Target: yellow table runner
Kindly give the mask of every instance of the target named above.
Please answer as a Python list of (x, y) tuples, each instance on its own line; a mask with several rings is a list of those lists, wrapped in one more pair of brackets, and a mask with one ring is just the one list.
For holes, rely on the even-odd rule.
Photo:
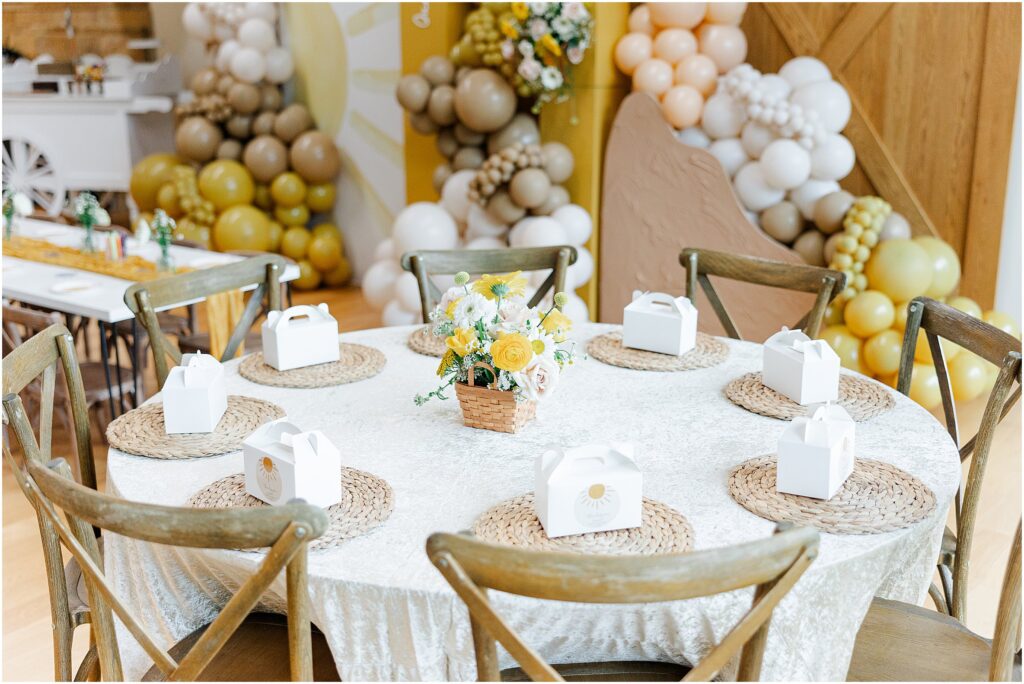
[[(128, 256), (118, 261), (109, 260), (103, 253), (87, 253), (73, 247), (57, 245), (47, 241), (21, 236), (16, 236), (3, 242), (3, 253), (8, 256), (49, 264), (93, 272), (136, 282), (146, 282), (166, 277), (169, 273), (159, 270), (153, 262), (136, 255)], [(235, 325), (244, 309), (244, 302), (241, 289), (212, 295), (206, 298), (207, 323), (210, 337), (210, 353), (218, 358), (222, 355)], [(187, 267), (176, 267), (174, 274), (189, 272), (195, 270)], [(239, 346), (236, 356), (243, 354), (244, 344)]]

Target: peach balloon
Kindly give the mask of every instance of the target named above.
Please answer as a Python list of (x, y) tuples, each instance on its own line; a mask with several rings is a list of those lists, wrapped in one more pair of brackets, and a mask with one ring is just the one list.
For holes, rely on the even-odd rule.
[(691, 86), (681, 85), (670, 88), (665, 94), (662, 100), (662, 109), (665, 117), (674, 128), (681, 129), (696, 125), (699, 121), (702, 113), (704, 99), (700, 92)]
[(719, 73), (724, 73), (744, 62), (747, 52), (747, 42), (744, 32), (736, 26), (705, 24), (698, 32), (700, 52), (710, 57), (717, 65)]
[(650, 12), (646, 4), (637, 7), (630, 12), (628, 20), (628, 28), (629, 32), (642, 33), (652, 36), (656, 33), (656, 29), (651, 21)]
[(619, 40), (615, 47), (614, 56), (616, 66), (625, 74), (632, 75), (640, 64), (650, 59), (653, 54), (653, 42), (650, 36), (642, 33), (628, 33)]
[(701, 54), (695, 54), (684, 58), (675, 66), (674, 79), (676, 84), (692, 86), (705, 96), (709, 96), (716, 88), (718, 72), (715, 62), (708, 56)]
[(655, 2), (648, 4), (651, 22), (656, 26), (662, 28), (678, 27), (690, 29), (700, 24), (704, 19), (707, 8), (707, 3), (695, 3), (687, 2), (683, 3)]
[(649, 92), (659, 97), (671, 88), (673, 84), (673, 71), (670, 64), (660, 59), (653, 58), (645, 61), (638, 66), (633, 74), (633, 91)]
[(653, 46), (654, 56), (664, 60), (674, 65), (689, 56), (697, 53), (698, 46), (697, 39), (690, 30), (679, 28), (669, 28), (661, 31), (655, 36)]
[(738, 25), (741, 21), (747, 6), (747, 2), (713, 2), (708, 5), (706, 21), (717, 24)]

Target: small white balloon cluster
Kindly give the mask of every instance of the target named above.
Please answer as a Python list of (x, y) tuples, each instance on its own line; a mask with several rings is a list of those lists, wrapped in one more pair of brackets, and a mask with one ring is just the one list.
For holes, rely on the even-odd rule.
[(294, 65), (290, 52), (279, 44), (275, 28), (277, 9), (274, 3), (253, 2), (239, 3), (188, 3), (183, 12), (183, 24), (189, 34), (205, 43), (215, 54), (214, 62), (218, 70), (246, 83), (257, 83), (261, 81), (277, 84), (287, 81), (293, 75)]

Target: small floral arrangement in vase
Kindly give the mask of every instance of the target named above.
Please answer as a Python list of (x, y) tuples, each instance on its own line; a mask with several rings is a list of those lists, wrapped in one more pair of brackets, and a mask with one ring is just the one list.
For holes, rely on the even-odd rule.
[(537, 97), (533, 110), (537, 114), (546, 103), (565, 101), (572, 91), (570, 68), (581, 63), (590, 44), (594, 20), (582, 2), (512, 2), (510, 14), (503, 15), (498, 27), (506, 38), (501, 45), (501, 54), (508, 66), (503, 71), (521, 97)]
[(100, 204), (94, 194), (87, 192), (82, 192), (74, 199), (74, 211), (76, 219), (85, 230), (85, 237), (83, 243), (83, 251), (89, 253), (97, 251), (94, 239), (94, 226), (108, 227), (111, 222), (109, 214)]
[[(174, 271), (175, 266), (173, 258), (170, 254), (169, 249), (174, 231), (176, 227), (176, 222), (167, 215), (165, 211), (161, 209), (156, 209), (152, 223), (152, 228), (155, 229), (157, 242), (160, 248), (160, 256), (157, 263), (158, 270), (163, 271)], [(149, 231), (148, 224), (144, 230)]]
[(14, 235), (16, 227), (16, 219), (22, 217), (30, 215), (33, 209), (32, 201), (24, 194), (8, 187), (3, 189), (2, 198), (2, 211), (4, 222), (4, 239), (11, 239)]
[(426, 395), (416, 395), (415, 402), (420, 406), (432, 398), (447, 399), (446, 390), (454, 384), (467, 426), (514, 433), (535, 416), (536, 402), (546, 399), (556, 388), (562, 370), (575, 362), (574, 344), (566, 344), (572, 321), (559, 310), (568, 298), (564, 293), (556, 293), (550, 309), (529, 308), (523, 301), (527, 280), (517, 272), (498, 276), (487, 275), (470, 284), (468, 273), (462, 272), (455, 275), (455, 286), (447, 291), (431, 316), (434, 335), (445, 338), (446, 350), (436, 374), (447, 381), (442, 386)]

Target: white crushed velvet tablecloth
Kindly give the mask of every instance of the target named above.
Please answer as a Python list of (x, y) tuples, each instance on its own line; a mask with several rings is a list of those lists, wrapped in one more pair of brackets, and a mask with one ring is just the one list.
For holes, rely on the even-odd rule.
[[(431, 532), (468, 530), (477, 516), (493, 504), (533, 489), (533, 460), (546, 444), (617, 440), (636, 442), (646, 495), (677, 507), (694, 526), (697, 550), (770, 536), (774, 524), (750, 513), (730, 499), (725, 482), (730, 468), (748, 458), (772, 452), (785, 423), (751, 413), (728, 402), (721, 390), (730, 379), (760, 368), (760, 345), (729, 340), (730, 359), (715, 368), (673, 373), (631, 371), (587, 359), (565, 373), (554, 396), (539, 407), (537, 419), (517, 436), (464, 428), (456, 399), (416, 407), (412, 396), (435, 388), (437, 359), (413, 353), (404, 343), (412, 327), (345, 333), (342, 340), (375, 346), (387, 354), (387, 367), (373, 379), (327, 389), (299, 390), (256, 385), (238, 376), (237, 361), (226, 364), (227, 391), (275, 401), (302, 427), (320, 429), (341, 448), (344, 463), (385, 478), (395, 491), (395, 510), (384, 526), (332, 549), (311, 553), (309, 566), (313, 621), (325, 633), (343, 680), (474, 680), (475, 668), (467, 611), (425, 555), (424, 543)], [(844, 680), (857, 629), (874, 595), (916, 603), (923, 602), (937, 556), (946, 514), (961, 477), (957, 451), (943, 427), (921, 407), (895, 392), (896, 408), (856, 427), (858, 455), (893, 463), (922, 479), (935, 493), (938, 507), (926, 520), (898, 532), (860, 536), (822, 535), (820, 556), (774, 613), (762, 674), (765, 680)], [(750, 605), (751, 589), (702, 599), (643, 606), (565, 604), (494, 594), (495, 606), (541, 655), (553, 662), (636, 659), (694, 662), (731, 628)], [(210, 620), (258, 562), (259, 552), (182, 549), (135, 541), (106, 534), (105, 563), (116, 589), (153, 632), (169, 645)], [(242, 470), (241, 452), (208, 458), (168, 461), (126, 455), (112, 449), (107, 462), (110, 492), (134, 500), (179, 506), (204, 485)], [(122, 627), (119, 634), (128, 677), (139, 678), (151, 663)], [(284, 610), (283, 574), (263, 599), (267, 610)], [(588, 324), (576, 334), (582, 351), (588, 338), (614, 328)]]

